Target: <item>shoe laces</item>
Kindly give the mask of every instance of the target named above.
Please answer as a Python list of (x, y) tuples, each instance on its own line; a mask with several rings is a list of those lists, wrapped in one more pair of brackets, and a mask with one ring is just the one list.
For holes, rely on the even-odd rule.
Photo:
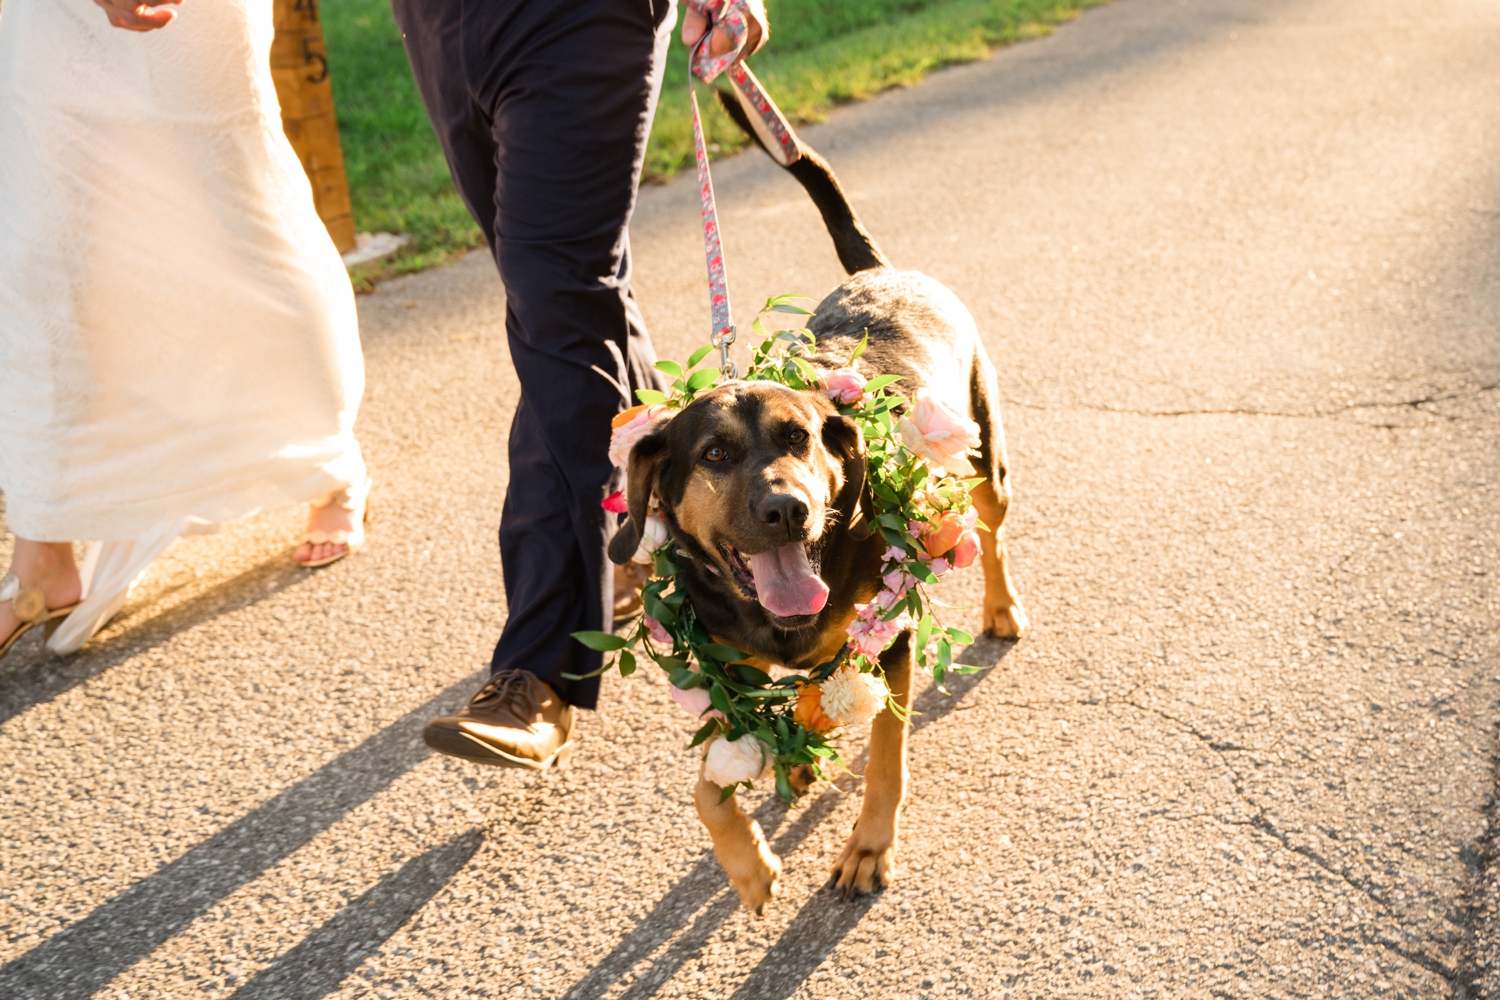
[(495, 674), (473, 697), (470, 703), (471, 707), (484, 707), (509, 701), (519, 701), (523, 695), (529, 691), (530, 676), (526, 672), (518, 670), (507, 670)]

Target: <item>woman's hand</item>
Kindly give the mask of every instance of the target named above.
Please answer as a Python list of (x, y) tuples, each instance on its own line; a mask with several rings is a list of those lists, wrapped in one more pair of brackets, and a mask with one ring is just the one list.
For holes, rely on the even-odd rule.
[(175, 19), (177, 12), (158, 8), (179, 5), (183, 0), (94, 0), (107, 14), (109, 23), (115, 27), (138, 32), (150, 31), (164, 27)]
[[(743, 5), (747, 14), (748, 27), (744, 50), (746, 56), (758, 50), (763, 37), (766, 18), (763, 4), (754, 0)], [(681, 38), (683, 44), (689, 47), (696, 45), (704, 35), (709, 23), (704, 14), (689, 4), (684, 17)], [(709, 45), (709, 54), (716, 57), (729, 51), (733, 44), (729, 35), (721, 29), (714, 28)]]

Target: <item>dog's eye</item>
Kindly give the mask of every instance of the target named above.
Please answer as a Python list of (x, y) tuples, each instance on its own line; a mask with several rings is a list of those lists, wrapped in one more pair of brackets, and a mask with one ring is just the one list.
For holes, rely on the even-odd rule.
[(800, 444), (807, 439), (807, 432), (799, 428), (795, 428), (790, 431), (788, 437), (790, 442), (795, 445)]
[(725, 460), (728, 456), (726, 451), (718, 445), (714, 445), (709, 447), (703, 454), (704, 460), (711, 462), (720, 462)]

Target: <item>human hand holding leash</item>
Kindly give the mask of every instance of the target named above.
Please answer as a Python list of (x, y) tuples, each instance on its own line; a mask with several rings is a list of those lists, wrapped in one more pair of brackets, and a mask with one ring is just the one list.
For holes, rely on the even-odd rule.
[(695, 64), (700, 78), (709, 81), (731, 63), (759, 50), (769, 36), (769, 24), (762, 0), (688, 0), (681, 36), (684, 45), (696, 50), (706, 35), (711, 34), (704, 52), (695, 53)]
[(181, 5), (181, 0), (99, 0), (93, 1), (107, 13), (109, 23), (118, 28), (138, 32), (152, 31), (166, 26), (176, 19), (176, 11), (159, 9), (160, 7)]

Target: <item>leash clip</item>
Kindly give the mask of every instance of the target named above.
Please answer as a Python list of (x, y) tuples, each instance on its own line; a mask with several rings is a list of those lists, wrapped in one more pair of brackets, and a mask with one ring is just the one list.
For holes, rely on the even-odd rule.
[(713, 344), (719, 348), (721, 365), (720, 370), (722, 375), (726, 378), (732, 380), (739, 379), (737, 367), (730, 358), (729, 353), (730, 346), (736, 340), (737, 328), (731, 324), (723, 334), (716, 332), (712, 338)]

